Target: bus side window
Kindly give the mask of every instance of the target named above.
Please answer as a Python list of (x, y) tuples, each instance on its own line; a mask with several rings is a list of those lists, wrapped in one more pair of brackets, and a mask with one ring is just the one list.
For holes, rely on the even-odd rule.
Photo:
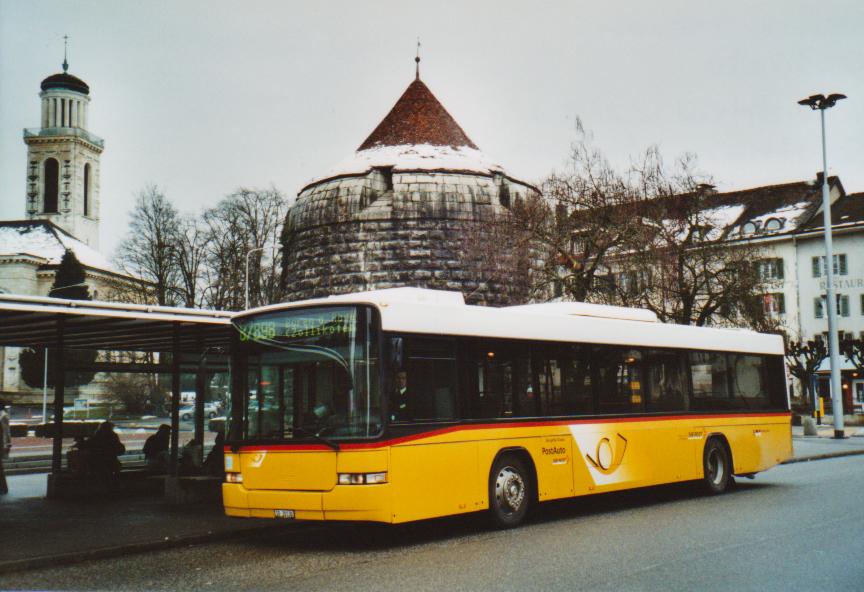
[(592, 385), (592, 378), (590, 365), (591, 355), (591, 346), (577, 345), (569, 345), (560, 347), (559, 362), (562, 373), (562, 402), (565, 414), (591, 414), (594, 410), (594, 401)]
[(687, 377), (685, 372), (683, 355), (678, 352), (650, 350), (646, 353), (644, 366), (645, 372), (647, 407), (648, 412), (661, 411), (686, 411), (689, 407)]
[(456, 373), (455, 340), (451, 339), (411, 337), (406, 339), (407, 347), (404, 365), (410, 402), (410, 419), (417, 421), (447, 421), (456, 419)]
[(461, 349), (461, 385), (464, 395), (464, 417), (472, 419), (489, 419), (514, 416), (514, 369), (513, 352), (507, 347), (499, 342), (472, 340), (465, 340)]
[(731, 384), (733, 397), (738, 407), (750, 409), (769, 409), (771, 405), (768, 387), (769, 382), (763, 356), (751, 355), (740, 355), (730, 354), (729, 357), (732, 380)]
[(559, 348), (549, 345), (536, 344), (533, 349), (532, 364), (533, 373), (532, 390), (536, 398), (535, 410), (539, 404), (540, 416), (558, 416), (564, 414), (561, 385), (561, 370), (558, 353)]
[(727, 358), (726, 354), (718, 352), (689, 352), (688, 356), (692, 383), (693, 405), (693, 410), (730, 410), (733, 406), (729, 396)]
[(643, 410), (642, 354), (640, 350), (625, 350), (620, 348), (599, 346), (594, 349), (591, 360), (592, 378), (597, 404), (597, 414), (619, 414), (638, 413)]

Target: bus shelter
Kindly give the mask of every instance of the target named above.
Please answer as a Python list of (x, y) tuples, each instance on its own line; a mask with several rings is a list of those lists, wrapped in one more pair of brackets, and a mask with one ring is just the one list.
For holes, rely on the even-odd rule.
[[(230, 326), (231, 312), (14, 295), (0, 294), (0, 346), (49, 348), (55, 352), (53, 383), (52, 468), (48, 488), (49, 497), (58, 496), (57, 486), (62, 468), (62, 450), (66, 372), (77, 370), (132, 373), (168, 373), (171, 378), (171, 432), (169, 473), (176, 477), (178, 473), (181, 372), (195, 373), (195, 436), (203, 442), (205, 377), (208, 370), (227, 367), (231, 335)], [(68, 350), (93, 350), (123, 352), (150, 352), (159, 354), (158, 361), (151, 363), (96, 361), (80, 367), (65, 359)]]

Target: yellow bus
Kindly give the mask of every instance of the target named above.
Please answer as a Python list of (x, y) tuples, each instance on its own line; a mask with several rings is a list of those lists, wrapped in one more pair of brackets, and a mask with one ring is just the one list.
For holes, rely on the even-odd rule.
[(750, 477), (792, 456), (791, 426), (781, 337), (743, 330), (704, 328), (664, 324), (648, 311), (577, 303), (556, 303), (493, 308), (466, 305), (460, 293), (407, 288), (398, 288), (265, 307), (237, 314), (233, 319), (232, 406), (225, 452), (224, 507), (228, 516), (397, 523), (486, 510), (494, 524), (507, 528), (523, 521), (530, 506), (543, 501), (698, 479), (710, 493), (721, 493), (733, 483), (733, 475)]

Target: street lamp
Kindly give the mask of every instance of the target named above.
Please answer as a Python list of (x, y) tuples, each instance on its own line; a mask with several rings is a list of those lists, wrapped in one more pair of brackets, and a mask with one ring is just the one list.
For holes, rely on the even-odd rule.
[(264, 247), (260, 247), (258, 248), (254, 248), (248, 251), (246, 255), (245, 266), (245, 309), (248, 310), (250, 306), (249, 291), (249, 267), (250, 255), (256, 252), (264, 251)]
[(823, 168), (822, 200), (825, 250), (826, 290), (828, 321), (830, 363), (831, 375), (830, 380), (834, 425), (834, 438), (844, 438), (843, 405), (840, 371), (839, 354), (839, 342), (837, 328), (836, 299), (834, 285), (832, 227), (828, 181), (827, 158), (825, 124), (825, 110), (832, 107), (840, 100), (845, 99), (846, 95), (834, 93), (826, 96), (819, 94), (800, 100), (798, 104), (820, 111), (821, 125)]
[[(44, 347), (43, 388), (43, 399), (42, 412), (43, 422), (47, 424), (47, 386), (48, 364), (48, 347)], [(89, 287), (86, 282), (79, 283), (52, 288), (51, 292), (62, 290), (69, 288), (84, 286)]]

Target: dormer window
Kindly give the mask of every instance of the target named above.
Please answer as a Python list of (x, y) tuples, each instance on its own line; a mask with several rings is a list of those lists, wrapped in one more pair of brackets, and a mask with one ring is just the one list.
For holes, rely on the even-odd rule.
[(771, 218), (766, 221), (764, 228), (765, 232), (774, 232), (778, 231), (783, 228), (783, 223), (780, 219), (776, 218)]
[(744, 235), (749, 235), (754, 234), (759, 230), (756, 224), (752, 222), (746, 222), (741, 228), (741, 233)]

